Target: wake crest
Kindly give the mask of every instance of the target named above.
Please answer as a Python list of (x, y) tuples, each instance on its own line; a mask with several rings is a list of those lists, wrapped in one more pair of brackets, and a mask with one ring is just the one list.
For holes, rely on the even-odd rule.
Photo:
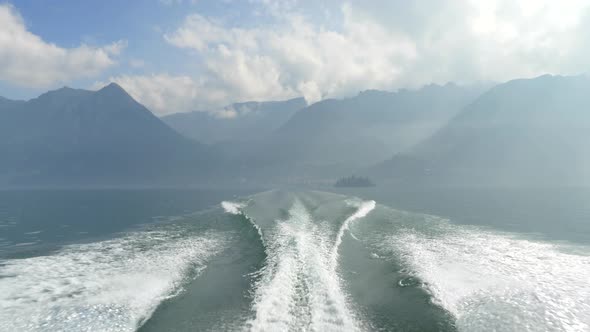
[[(254, 317), (247, 322), (248, 329), (252, 331), (283, 331), (287, 330), (336, 331), (356, 331), (361, 329), (361, 324), (351, 309), (337, 272), (338, 262), (338, 249), (341, 244), (343, 236), (353, 221), (364, 217), (375, 208), (375, 201), (349, 203), (355, 205), (357, 211), (343, 221), (335, 236), (326, 221), (315, 221), (302, 202), (296, 198), (288, 212), (288, 219), (276, 220), (273, 226), (260, 232), (265, 244), (266, 264), (259, 272), (259, 278), (254, 287), (254, 300), (252, 306)], [(226, 202), (222, 205), (227, 213), (233, 213), (236, 205)]]
[(241, 210), (245, 205), (246, 204), (236, 202), (224, 201), (222, 203), (221, 201), (221, 206), (224, 210), (227, 213), (234, 214), (232, 215), (237, 215), (242, 214), (242, 210)]

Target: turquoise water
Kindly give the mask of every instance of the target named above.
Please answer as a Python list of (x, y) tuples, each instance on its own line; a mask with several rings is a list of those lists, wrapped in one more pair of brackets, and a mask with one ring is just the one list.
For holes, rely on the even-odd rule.
[[(590, 263), (584, 194), (539, 195), (535, 198), (508, 192), (498, 195), (490, 193), (453, 194), (439, 195), (436, 191), (404, 193), (376, 191), (340, 194), (312, 191), (269, 191), (253, 194), (247, 192), (171, 190), (123, 191), (0, 191), (0, 331), (460, 331), (587, 331), (590, 327)], [(549, 221), (558, 217), (563, 229), (549, 225)]]

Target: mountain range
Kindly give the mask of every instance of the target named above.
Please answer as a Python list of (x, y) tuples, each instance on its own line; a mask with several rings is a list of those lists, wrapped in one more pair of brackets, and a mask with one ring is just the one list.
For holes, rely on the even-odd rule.
[(451, 83), (444, 86), (432, 85), (416, 90), (402, 90), (395, 92), (371, 90), (362, 92), (354, 97), (343, 99), (331, 99), (318, 102), (298, 111), (283, 125), (262, 141), (251, 145), (241, 157), (243, 161), (266, 176), (275, 173), (281, 176), (290, 175), (329, 175), (337, 171), (344, 172), (374, 164), (410, 147), (427, 138), (442, 126), (463, 107), (471, 102), (482, 93), (484, 86), (461, 87)]
[(307, 105), (303, 98), (272, 102), (251, 102), (235, 104), (217, 110), (176, 114), (158, 118), (114, 83), (96, 91), (64, 88), (48, 92), (27, 102), (0, 98), (0, 186), (214, 186), (220, 184), (300, 183), (306, 181), (326, 181), (355, 173), (372, 176), (379, 183), (446, 185), (524, 186), (537, 185), (577, 185), (590, 183), (590, 146), (586, 143), (590, 138), (590, 80), (584, 76), (548, 76), (516, 80), (493, 86), (430, 85), (419, 89), (391, 92), (368, 90), (346, 99), (330, 99)]
[(117, 84), (113, 83), (97, 91), (64, 88), (48, 92), (27, 102), (0, 100), (0, 155), (2, 159), (0, 166), (0, 175), (4, 183), (37, 185), (42, 184), (101, 184), (120, 185), (144, 183), (156, 184), (163, 180), (170, 181), (173, 177), (192, 176), (208, 170), (210, 161), (214, 159), (215, 153), (208, 148), (184, 137), (167, 126), (142, 105), (137, 102)]
[(519, 79), (495, 86), (465, 108), (438, 132), (414, 147), (396, 155), (392, 158), (375, 166), (370, 172), (374, 175), (386, 179), (434, 184), (504, 186), (573, 186), (590, 184), (590, 96), (590, 79), (584, 76), (567, 77), (547, 75), (532, 79)]
[(219, 109), (209, 111), (198, 111), (183, 113), (177, 113), (165, 116), (161, 118), (168, 125), (180, 133), (199, 142), (207, 144), (218, 144), (240, 142), (245, 142), (263, 139), (282, 125), (297, 111), (307, 106), (305, 98), (296, 98), (285, 101), (253, 102), (236, 103)]

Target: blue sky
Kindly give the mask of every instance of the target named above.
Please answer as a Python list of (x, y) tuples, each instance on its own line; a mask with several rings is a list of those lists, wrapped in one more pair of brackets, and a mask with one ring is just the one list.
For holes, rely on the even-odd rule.
[(0, 95), (15, 99), (29, 99), (45, 91), (66, 85), (79, 88), (96, 89), (112, 81), (119, 83), (133, 96), (158, 114), (217, 108), (232, 102), (252, 100), (273, 100), (304, 96), (310, 103), (324, 98), (354, 95), (360, 90), (410, 88), (430, 83), (496, 81), (547, 74), (578, 74), (588, 72), (590, 47), (586, 37), (590, 31), (590, 0), (572, 0), (560, 3), (549, 0), (415, 0), (336, 1), (332, 0), (184, 0), (86, 1), (64, 0), (41, 1), (29, 0), (0, 1)]
[(152, 71), (165, 71), (171, 73), (186, 72), (188, 63), (195, 59), (166, 42), (162, 37), (162, 32), (174, 28), (186, 15), (187, 11), (204, 12), (217, 12), (216, 5), (210, 2), (204, 4), (180, 3), (168, 4), (155, 0), (120, 1), (114, 0), (88, 1), (66, 0), (46, 1), (26, 0), (8, 1), (24, 20), (28, 31), (49, 42), (65, 48), (74, 48), (82, 44), (92, 45), (97, 47), (121, 40), (126, 41), (127, 45), (123, 54), (117, 58), (117, 64), (92, 77), (39, 86), (19, 86), (5, 82), (0, 86), (11, 98), (31, 98), (48, 89), (64, 85), (71, 85), (77, 87), (91, 87), (96, 80), (105, 80), (118, 73), (144, 73)]

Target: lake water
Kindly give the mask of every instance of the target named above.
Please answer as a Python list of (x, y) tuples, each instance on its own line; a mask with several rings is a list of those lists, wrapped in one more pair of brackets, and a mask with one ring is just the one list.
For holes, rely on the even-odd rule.
[(397, 190), (377, 188), (341, 190), (338, 194), (320, 191), (278, 190), (259, 192), (220, 190), (66, 190), (0, 191), (0, 331), (392, 331), (590, 331), (590, 191), (581, 189), (524, 190), (472, 189), (427, 189)]

